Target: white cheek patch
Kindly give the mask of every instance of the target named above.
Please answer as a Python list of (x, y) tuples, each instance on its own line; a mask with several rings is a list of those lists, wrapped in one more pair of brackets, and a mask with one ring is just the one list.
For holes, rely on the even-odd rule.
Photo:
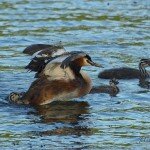
[(88, 59), (84, 58), (84, 66), (92, 66), (90, 65), (92, 64), (88, 63)]

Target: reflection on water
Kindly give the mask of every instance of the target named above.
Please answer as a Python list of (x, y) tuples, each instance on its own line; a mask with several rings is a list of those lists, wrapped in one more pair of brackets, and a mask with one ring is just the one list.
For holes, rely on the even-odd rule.
[(67, 102), (54, 102), (51, 104), (43, 106), (36, 107), (36, 114), (42, 116), (40, 117), (43, 124), (44, 123), (51, 123), (56, 122), (69, 123), (78, 124), (79, 119), (80, 120), (84, 120), (83, 114), (84, 115), (89, 113), (89, 106), (87, 102), (69, 101)]
[(94, 128), (93, 130), (87, 126), (80, 126), (80, 124), (79, 122), (86, 120), (89, 113), (89, 104), (86, 102), (70, 101), (66, 102), (62, 102), (58, 101), (60, 102), (54, 102), (51, 104), (43, 106), (40, 106), (35, 108), (36, 110), (35, 115), (41, 116), (40, 117), (40, 123), (52, 124), (53, 123), (66, 123), (72, 126), (65, 127), (61, 126), (55, 129), (51, 130), (36, 132), (30, 132), (31, 135), (31, 133), (36, 135), (39, 134), (42, 136), (55, 135), (79, 135), (77, 136), (86, 135), (92, 135), (94, 131)]
[[(150, 4), (149, 0), (124, 0), (120, 1), (80, 0), (71, 1), (65, 0), (62, 1), (58, 0), (53, 1), (49, 0), (44, 1), (36, 0), (32, 1), (26, 0), (1, 0), (0, 4), (0, 69), (0, 143), (1, 149), (81, 149), (150, 149), (148, 140), (139, 140), (149, 137), (150, 95), (149, 83), (146, 81), (139, 82), (139, 80), (120, 80), (119, 85), (120, 91), (117, 96), (112, 98), (107, 94), (90, 94), (71, 102), (60, 102), (35, 108), (27, 106), (9, 104), (5, 98), (10, 92), (15, 91), (19, 92), (26, 91), (34, 79), (34, 72), (29, 73), (23, 68), (30, 62), (30, 57), (22, 53), (23, 50), (27, 45), (40, 43), (49, 44), (62, 42), (67, 51), (76, 50), (81, 50), (85, 51), (97, 62), (101, 63), (106, 69), (116, 67), (129, 67), (138, 68), (138, 63), (141, 58), (146, 58), (150, 56), (149, 43), (149, 10)], [(92, 79), (94, 87), (108, 84), (108, 80), (98, 79), (97, 75), (101, 70), (97, 68), (83, 68), (89, 74)]]

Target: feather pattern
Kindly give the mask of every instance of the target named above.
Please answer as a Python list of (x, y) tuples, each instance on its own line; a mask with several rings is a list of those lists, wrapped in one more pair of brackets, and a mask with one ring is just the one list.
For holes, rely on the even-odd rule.
[(48, 62), (49, 61), (53, 60), (53, 59), (58, 57), (56, 56), (59, 56), (66, 52), (64, 48), (62, 49), (57, 49), (51, 50), (48, 48), (41, 50), (33, 54), (32, 59), (29, 63), (25, 68), (25, 69), (29, 69), (28, 70), (37, 72), (36, 76), (39, 74)]
[(64, 49), (64, 48), (61, 44), (60, 42), (58, 45), (54, 45), (42, 44), (33, 44), (27, 47), (23, 50), (23, 53), (30, 55), (32, 55), (37, 52), (44, 49), (49, 49), (50, 51), (53, 50), (51, 51), (59, 49)]

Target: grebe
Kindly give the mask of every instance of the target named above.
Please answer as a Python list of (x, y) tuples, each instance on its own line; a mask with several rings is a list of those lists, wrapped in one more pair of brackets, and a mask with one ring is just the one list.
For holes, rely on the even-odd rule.
[(93, 66), (100, 67), (102, 66), (92, 61), (90, 56), (83, 52), (76, 52), (78, 51), (74, 52), (67, 53), (63, 55), (56, 56), (48, 60), (44, 65), (42, 70), (40, 70), (38, 79), (37, 79), (33, 82), (28, 90), (22, 97), (18, 99), (18, 102), (14, 101), (17, 103), (29, 104), (34, 105), (42, 105), (47, 104), (53, 102), (51, 101), (63, 100), (80, 97), (85, 95), (89, 93), (92, 87), (91, 82), (91, 80), (81, 69), (82, 66)]
[(119, 87), (118, 89), (117, 84), (119, 83), (116, 79), (112, 79), (109, 81), (109, 85), (99, 86), (94, 87), (91, 89), (90, 94), (99, 93), (107, 93), (111, 95), (109, 96), (116, 96), (119, 92)]
[(99, 78), (108, 79), (114, 78), (119, 79), (131, 79), (136, 78), (143, 79), (148, 78), (150, 77), (150, 73), (146, 71), (146, 69), (145, 68), (150, 66), (150, 59), (141, 59), (139, 65), (139, 71), (138, 69), (128, 68), (117, 68), (105, 70), (102, 72), (100, 72), (98, 76)]

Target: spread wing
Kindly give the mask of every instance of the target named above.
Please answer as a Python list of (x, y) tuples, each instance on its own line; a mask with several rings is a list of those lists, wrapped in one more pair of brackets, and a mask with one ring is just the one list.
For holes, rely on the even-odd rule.
[[(32, 45), (28, 47), (27, 48), (28, 52), (29, 52), (33, 51), (32, 52), (36, 50), (36, 51), (32, 56), (32, 58), (28, 65), (24, 68), (27, 69), (31, 71), (40, 72), (41, 70), (45, 65), (47, 61), (52, 59), (56, 57), (57, 56), (61, 55), (66, 52), (64, 48), (65, 47), (59, 46), (54, 46), (50, 45), (52, 46), (41, 50), (39, 50), (39, 45), (39, 44), (36, 45)], [(42, 43), (42, 47), (41, 45), (40, 48), (43, 48), (43, 45), (44, 47), (48, 45), (44, 45)], [(35, 48), (37, 48), (38, 46), (38, 49)], [(53, 47), (53, 49), (51, 48)]]
[(58, 49), (64, 49), (64, 48), (61, 44), (61, 42), (59, 45), (55, 45), (41, 44), (33, 44), (27, 47), (23, 50), (23, 53), (27, 54), (32, 55), (37, 52), (44, 49), (49, 49), (49, 51), (52, 51)]
[(70, 63), (79, 58), (86, 56), (86, 53), (82, 52), (74, 51), (72, 52), (67, 52), (49, 59), (47, 61), (44, 65), (38, 73), (37, 71), (36, 77), (39, 77), (45, 75), (51, 77), (64, 77), (66, 74), (69, 75), (69, 78), (75, 78), (71, 75), (73, 74), (68, 66), (70, 65)]

